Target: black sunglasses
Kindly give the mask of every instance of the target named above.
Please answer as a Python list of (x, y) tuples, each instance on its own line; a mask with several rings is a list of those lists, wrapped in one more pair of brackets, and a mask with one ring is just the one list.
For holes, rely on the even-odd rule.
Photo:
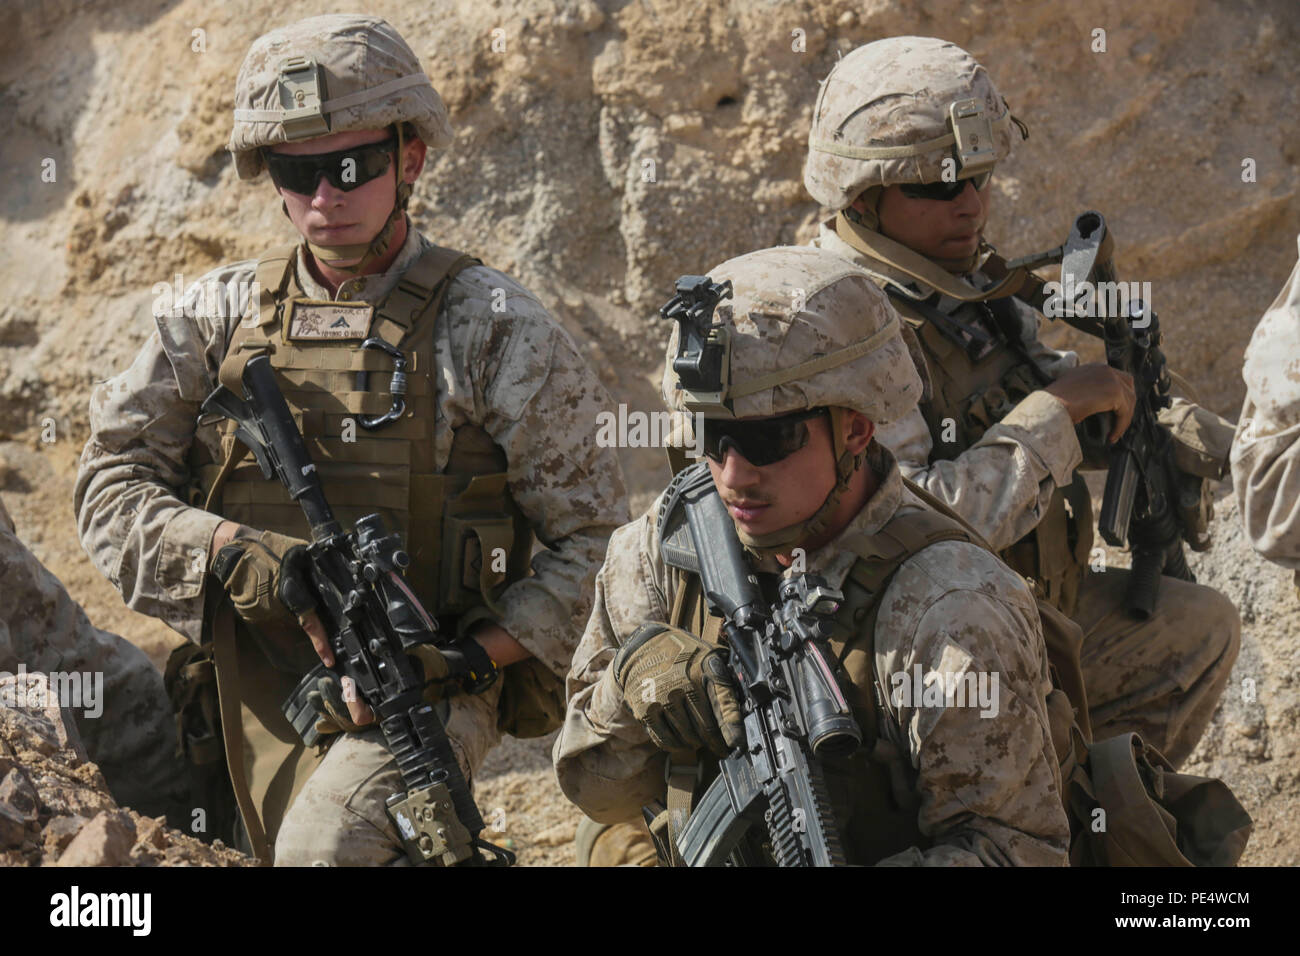
[(939, 182), (920, 184), (900, 184), (900, 189), (903, 195), (912, 199), (924, 199), (942, 201), (953, 201), (962, 195), (968, 182), (973, 184), (977, 191), (983, 190), (991, 178), (992, 169), (967, 179), (960, 179), (953, 182)]
[(392, 162), (395, 140), (391, 136), (379, 142), (328, 153), (297, 155), (286, 155), (264, 150), (263, 154), (271, 177), (277, 186), (302, 195), (314, 195), (320, 176), (325, 176), (333, 187), (349, 192), (387, 172)]
[(732, 448), (751, 464), (760, 467), (781, 461), (805, 446), (809, 438), (808, 420), (826, 415), (827, 408), (818, 408), (764, 419), (746, 420), (705, 419), (703, 423), (702, 452), (707, 458), (722, 464), (728, 447)]

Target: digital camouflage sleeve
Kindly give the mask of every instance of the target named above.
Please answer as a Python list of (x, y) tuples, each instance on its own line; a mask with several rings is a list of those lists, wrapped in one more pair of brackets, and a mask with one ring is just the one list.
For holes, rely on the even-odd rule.
[(1238, 504), (1247, 534), (1257, 552), (1287, 568), (1300, 569), (1300, 265), (1299, 261), (1278, 296), (1262, 317), (1247, 348), (1243, 373), (1247, 389), (1231, 454), (1231, 467)]

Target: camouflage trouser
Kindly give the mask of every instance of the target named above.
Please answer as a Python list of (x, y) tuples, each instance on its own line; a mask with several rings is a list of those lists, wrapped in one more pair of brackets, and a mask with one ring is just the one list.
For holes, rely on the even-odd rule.
[(161, 673), (142, 651), (120, 636), (95, 628), (60, 583), (0, 520), (0, 579), (4, 585), (0, 610), (0, 671), (44, 672), (72, 698), (64, 712), (70, 713), (90, 758), (99, 766), (116, 801), (146, 815), (157, 816), (188, 802), (188, 771), (176, 751), (176, 728)]
[(1176, 767), (1186, 760), (1206, 728), (1221, 697), (1240, 647), (1240, 618), (1230, 600), (1208, 587), (1163, 576), (1153, 616), (1144, 621), (1131, 618), (1122, 607), (1130, 575), (1125, 569), (1110, 569), (1085, 576), (1075, 617), (1085, 634), (1081, 657), (1094, 739), (1098, 740), (1132, 731), (1163, 753)]
[[(343, 866), (410, 865), (384, 804), (388, 797), (404, 788), (396, 763), (385, 746), (381, 732), (376, 728), (359, 733), (344, 734), (330, 749), (288, 809), (274, 842), (275, 866)], [(443, 714), (452, 748), (472, 788), (475, 774), (490, 750), (500, 741), (496, 709), (501, 687), (501, 681), (479, 696), (456, 695)]]

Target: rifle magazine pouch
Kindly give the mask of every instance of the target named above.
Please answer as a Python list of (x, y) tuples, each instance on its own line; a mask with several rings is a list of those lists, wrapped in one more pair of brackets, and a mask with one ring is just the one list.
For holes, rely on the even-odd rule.
[(1181, 399), (1174, 399), (1171, 406), (1160, 410), (1157, 415), (1159, 422), (1170, 430), (1173, 437), (1175, 465), (1184, 473), (1215, 481), (1223, 479), (1228, 467), (1228, 459), (1235, 432), (1235, 425), (1213, 412)]
[(1089, 767), (1096, 799), (1105, 812), (1105, 826), (1100, 832), (1092, 832), (1098, 862), (1110, 866), (1234, 866), (1240, 859), (1254, 824), (1249, 815), (1223, 781), (1175, 772), (1160, 752), (1142, 742), (1139, 736), (1130, 732), (1093, 745), (1089, 754)]
[(519, 556), (515, 552), (515, 541), (528, 539), (517, 534), (521, 517), (508, 502), (505, 473), (472, 476), (463, 489), (446, 500), (443, 513), (441, 576), (438, 605), (441, 613), (457, 614), (482, 605), (500, 615), (496, 602), (508, 582), (523, 576), (518, 570)]
[(502, 689), (498, 704), (498, 729), (502, 732), (518, 738), (526, 739), (544, 736), (559, 728), (563, 722), (565, 711), (565, 682), (536, 658), (529, 658), (506, 666), (501, 673)]
[(199, 645), (187, 641), (172, 651), (165, 665), (164, 685), (176, 716), (177, 750), (191, 764), (202, 766), (222, 760), (224, 753), (217, 699), (216, 677), (211, 645)]

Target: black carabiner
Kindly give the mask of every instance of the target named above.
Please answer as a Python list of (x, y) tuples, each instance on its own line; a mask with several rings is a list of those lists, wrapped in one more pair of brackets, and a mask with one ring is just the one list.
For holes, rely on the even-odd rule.
[(405, 395), (407, 390), (407, 382), (406, 373), (407, 363), (403, 352), (378, 337), (372, 337), (365, 340), (360, 347), (379, 349), (394, 359), (394, 369), (390, 386), (390, 393), (393, 397), (392, 405), (387, 412), (379, 416), (358, 416), (357, 422), (365, 430), (375, 430), (397, 420), (405, 413), (406, 407)]

